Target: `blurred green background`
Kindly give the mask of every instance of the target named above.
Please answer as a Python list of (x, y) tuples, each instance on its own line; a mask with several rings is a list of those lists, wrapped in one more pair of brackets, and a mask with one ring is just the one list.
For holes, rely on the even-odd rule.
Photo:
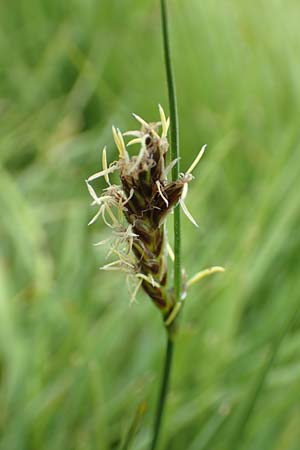
[[(100, 168), (100, 150), (107, 143), (110, 161), (117, 155), (110, 132), (112, 123), (124, 130), (133, 128), (132, 111), (151, 121), (158, 118), (157, 103), (168, 109), (161, 40), (159, 2), (152, 0), (69, 0), (17, 0), (1, 2), (0, 11), (0, 368), (0, 450), (117, 450), (142, 401), (147, 402), (147, 410), (131, 449), (147, 450), (165, 341), (158, 312), (141, 292), (131, 308), (123, 274), (98, 271), (105, 258), (104, 249), (91, 245), (109, 234), (100, 221), (91, 227), (86, 226), (94, 212), (83, 180)], [(179, 104), (182, 169), (186, 169), (205, 142), (209, 148), (195, 173), (198, 177), (191, 183), (187, 205), (200, 225), (198, 230), (183, 217), (183, 254), (188, 276), (210, 265), (224, 265), (228, 272), (205, 279), (189, 293), (177, 346), (173, 376), (160, 449), (181, 450), (300, 450), (300, 339), (298, 311), (300, 284), (299, 270), (300, 224), (299, 189), (300, 162), (299, 143), (300, 67), (299, 0), (205, 0), (170, 0), (171, 35)]]

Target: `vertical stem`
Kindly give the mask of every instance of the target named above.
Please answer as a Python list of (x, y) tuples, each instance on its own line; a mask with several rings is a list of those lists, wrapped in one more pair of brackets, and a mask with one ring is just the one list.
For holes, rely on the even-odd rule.
[[(166, 0), (161, 0), (161, 14), (164, 54), (169, 101), (171, 140), (171, 159), (173, 160), (180, 157), (179, 144), (179, 135), (178, 118), (176, 94), (175, 84), (171, 56), (169, 37), (169, 31), (167, 5)], [(177, 302), (181, 300), (181, 238), (180, 215), (180, 208), (178, 205), (174, 211), (174, 253), (175, 257), (174, 264), (174, 284), (175, 298)], [(178, 180), (180, 171), (179, 160), (172, 170), (172, 181)]]
[(160, 390), (158, 400), (156, 413), (154, 423), (152, 440), (150, 450), (155, 450), (159, 437), (161, 426), (164, 409), (167, 394), (169, 385), (170, 375), (172, 364), (174, 345), (172, 340), (168, 336), (164, 362), (163, 375), (162, 377)]
[[(169, 103), (171, 134), (171, 159), (173, 160), (178, 158), (178, 162), (174, 167), (172, 171), (172, 181), (178, 180), (180, 171), (179, 166), (179, 144), (178, 119), (176, 93), (171, 57), (169, 38), (168, 18), (166, 0), (160, 0), (161, 10), (161, 17), (163, 40), (164, 56), (168, 91)], [(158, 442), (169, 385), (172, 366), (174, 347), (173, 337), (171, 331), (167, 328), (167, 341), (161, 385), (158, 400), (153, 429), (153, 435), (150, 450), (155, 450)], [(180, 221), (180, 210), (178, 205), (174, 211), (174, 253), (175, 257), (174, 264), (174, 285), (175, 301), (178, 302), (181, 300), (181, 244)]]

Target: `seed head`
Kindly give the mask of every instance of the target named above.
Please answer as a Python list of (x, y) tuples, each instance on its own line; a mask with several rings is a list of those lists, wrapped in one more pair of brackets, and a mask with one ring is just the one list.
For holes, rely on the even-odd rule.
[[(122, 134), (118, 128), (112, 127), (113, 137), (119, 153), (119, 160), (108, 165), (106, 147), (102, 151), (102, 170), (89, 177), (86, 181), (89, 192), (93, 200), (92, 205), (98, 205), (98, 211), (89, 224), (93, 224), (100, 215), (111, 231), (111, 243), (109, 255), (115, 255), (117, 259), (103, 266), (102, 270), (121, 270), (127, 273), (129, 277), (134, 277), (136, 284), (133, 291), (133, 300), (141, 285), (155, 304), (164, 314), (168, 314), (174, 306), (173, 296), (167, 286), (167, 258), (169, 246), (165, 230), (166, 218), (180, 201), (183, 210), (190, 220), (196, 224), (184, 203), (188, 184), (193, 178), (192, 171), (198, 163), (205, 150), (204, 146), (187, 172), (174, 181), (168, 181), (168, 174), (178, 160), (172, 161), (166, 166), (166, 158), (169, 146), (167, 137), (170, 121), (165, 115), (163, 108), (159, 105), (160, 122), (149, 123), (136, 114), (132, 114), (140, 125), (140, 129), (126, 132)], [(90, 182), (103, 176), (108, 186), (99, 197)], [(129, 156), (126, 148), (132, 145), (139, 145), (139, 152), (135, 155)], [(111, 184), (109, 176), (118, 171), (120, 181), (119, 185)], [(124, 138), (128, 136), (134, 138), (125, 145)]]

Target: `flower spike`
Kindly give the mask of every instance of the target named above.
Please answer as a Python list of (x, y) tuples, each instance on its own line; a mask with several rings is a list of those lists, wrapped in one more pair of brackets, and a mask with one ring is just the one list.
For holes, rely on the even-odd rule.
[[(89, 225), (93, 224), (100, 216), (110, 230), (111, 234), (109, 238), (101, 240), (97, 245), (101, 245), (109, 242), (109, 249), (107, 257), (114, 255), (117, 259), (104, 265), (101, 270), (122, 271), (127, 274), (127, 279), (134, 280), (134, 287), (131, 297), (131, 303), (135, 300), (138, 291), (141, 287), (163, 314), (166, 326), (170, 326), (180, 310), (182, 299), (180, 303), (175, 303), (173, 291), (167, 287), (169, 255), (172, 263), (174, 259), (174, 253), (168, 242), (165, 227), (165, 223), (168, 216), (179, 203), (187, 218), (196, 226), (198, 226), (185, 204), (184, 200), (187, 194), (189, 182), (193, 180), (192, 172), (199, 162), (207, 146), (203, 146), (189, 169), (176, 180), (168, 181), (167, 176), (179, 159), (172, 160), (166, 168), (166, 153), (169, 147), (167, 136), (170, 122), (164, 112), (163, 108), (158, 105), (160, 121), (147, 123), (144, 119), (133, 113), (133, 117), (140, 123), (140, 129), (123, 133), (118, 128), (112, 127), (112, 133), (119, 155), (119, 159), (108, 166), (106, 146), (102, 152), (102, 170), (90, 176), (86, 181), (87, 187), (92, 199), (92, 205), (98, 207), (97, 212), (90, 221)], [(200, 272), (190, 279), (187, 286), (190, 286), (209, 274), (222, 271), (221, 267), (214, 267)], [(129, 156), (123, 139), (128, 136), (132, 137), (127, 146), (137, 144), (141, 148), (136, 155)], [(98, 195), (91, 183), (103, 176), (108, 186)], [(113, 172), (118, 172), (120, 180), (119, 185), (111, 184), (109, 177)], [(161, 136), (156, 132), (161, 126)]]

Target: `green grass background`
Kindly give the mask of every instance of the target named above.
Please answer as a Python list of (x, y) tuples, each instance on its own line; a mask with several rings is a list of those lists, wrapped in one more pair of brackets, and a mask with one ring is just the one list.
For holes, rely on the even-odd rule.
[[(158, 119), (157, 103), (167, 104), (158, 0), (117, 0), (13, 0), (0, 3), (0, 446), (1, 450), (117, 450), (133, 419), (139, 403), (147, 402), (147, 410), (131, 450), (147, 450), (164, 346), (160, 315), (141, 292), (131, 308), (123, 274), (98, 271), (106, 254), (92, 243), (109, 235), (101, 223), (86, 227), (93, 213), (84, 179), (100, 168), (100, 149), (107, 143), (110, 161), (117, 156), (110, 132), (113, 123), (123, 130), (134, 127), (131, 111), (151, 120)], [(205, 279), (189, 292), (176, 351), (174, 370), (160, 449), (179, 450), (300, 450), (300, 337), (298, 316), (300, 283), (299, 269), (300, 225), (299, 185), (300, 165), (299, 125), (300, 85), (300, 6), (298, 0), (170, 0), (171, 36), (179, 104), (182, 169), (186, 169), (205, 142), (209, 146), (190, 187), (187, 205), (200, 225), (198, 230), (183, 217), (183, 257), (188, 276), (210, 265), (224, 265), (228, 272)]]

